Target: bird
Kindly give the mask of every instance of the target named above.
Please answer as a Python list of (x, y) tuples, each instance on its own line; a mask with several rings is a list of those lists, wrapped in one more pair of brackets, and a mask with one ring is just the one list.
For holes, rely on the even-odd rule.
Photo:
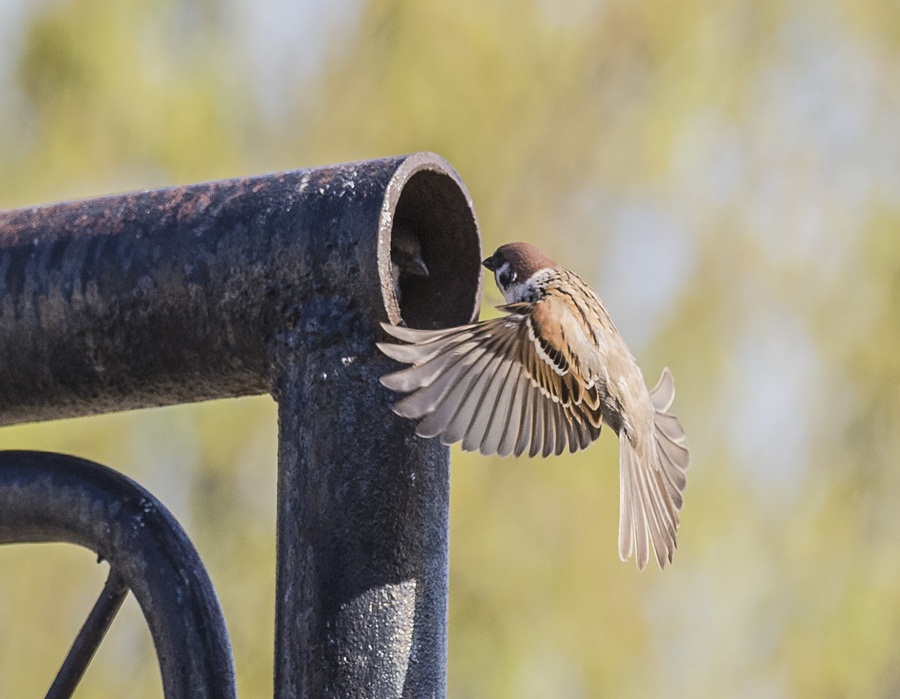
[(391, 268), (393, 288), (398, 302), (402, 301), (402, 282), (412, 276), (429, 277), (429, 270), (424, 261), (420, 239), (409, 227), (402, 225), (398, 222), (393, 228), (391, 238)]
[(666, 367), (654, 389), (648, 390), (638, 365), (596, 292), (578, 275), (558, 265), (533, 244), (515, 241), (501, 246), (481, 264), (492, 273), (505, 301), (502, 316), (456, 327), (428, 330), (381, 324), (393, 341), (376, 343), (382, 354), (409, 366), (380, 377), (386, 388), (406, 395), (392, 406), (395, 414), (417, 421), (417, 436), (438, 439), (446, 445), (462, 441), (462, 449), (485, 454), (547, 456), (584, 449), (597, 440), (605, 423), (618, 436), (620, 470), (618, 552), (622, 562), (634, 555), (639, 571), (647, 566), (651, 546), (661, 569), (673, 560), (690, 456), (684, 429), (670, 410), (676, 392), (672, 373)]

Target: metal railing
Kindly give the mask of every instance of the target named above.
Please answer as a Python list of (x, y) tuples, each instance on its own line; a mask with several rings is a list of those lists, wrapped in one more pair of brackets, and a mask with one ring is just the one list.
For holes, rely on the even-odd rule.
[(68, 542), (89, 548), (110, 564), (109, 578), (46, 696), (51, 698), (70, 697), (130, 589), (142, 609), (156, 647), (166, 696), (225, 699), (236, 696), (231, 651), (225, 622), (209, 577), (188, 537), (165, 507), (143, 488), (121, 474), (97, 464), (70, 456), (38, 452), (0, 451), (0, 543)]
[[(380, 320), (433, 328), (468, 322), (476, 315), (481, 283), (479, 233), (469, 194), (451, 166), (432, 153), (407, 156), (0, 212), (0, 425), (269, 392), (278, 403), (279, 430), (276, 589), (275, 697), (441, 697), (446, 692), (449, 454), (437, 441), (415, 438), (414, 425), (390, 413), (391, 395), (377, 381), (392, 366), (375, 348)], [(419, 238), (430, 276), (402, 278), (398, 295), (391, 272), (392, 233), (401, 227)], [(3, 515), (0, 540), (16, 540), (23, 512), (12, 518)], [(160, 659), (167, 696), (196, 696), (167, 684), (165, 663)], [(43, 541), (52, 528), (31, 533)], [(0, 495), (4, 507), (16, 495)]]

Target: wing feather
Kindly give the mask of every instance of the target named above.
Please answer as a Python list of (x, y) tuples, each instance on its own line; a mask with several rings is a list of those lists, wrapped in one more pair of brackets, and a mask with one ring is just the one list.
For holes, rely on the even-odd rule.
[[(416, 419), (432, 414), (446, 404), (448, 394), (455, 388), (462, 388), (459, 382), (465, 382), (467, 377), (471, 375), (472, 368), (479, 360), (488, 355), (487, 347), (477, 346), (452, 358), (447, 365), (443, 365), (440, 358), (434, 360), (440, 364), (435, 368), (439, 373), (432, 377), (428, 372), (418, 375), (429, 381), (394, 405), (393, 411), (404, 418)], [(393, 382), (398, 374), (403, 372), (383, 377), (382, 381), (389, 379)], [(423, 365), (423, 369), (429, 365)]]
[[(494, 427), (500, 397), (506, 383), (511, 363), (506, 357), (507, 347), (499, 346), (494, 360), (486, 372), (488, 376), (485, 388), (481, 393), (474, 406), (470, 422), (462, 441), (462, 449), (469, 451), (480, 450), (484, 454), (493, 454), (496, 450), (486, 450), (481, 448), (484, 442), (493, 438), (490, 432)], [(502, 435), (503, 426), (499, 424), (498, 429)]]
[(544, 447), (544, 442), (546, 438), (545, 429), (544, 406), (546, 399), (544, 396), (539, 394), (532, 397), (532, 433), (533, 437), (529, 449), (529, 457), (533, 457), (542, 452)]
[(463, 342), (450, 348), (445, 352), (431, 359), (426, 359), (424, 362), (382, 377), (382, 384), (394, 391), (407, 392), (430, 386), (438, 379), (445, 376), (460, 362), (471, 361), (474, 352), (476, 357), (484, 348), (478, 346), (478, 342)]
[(523, 415), (525, 408), (525, 392), (527, 387), (523, 385), (524, 378), (521, 371), (514, 371), (511, 367), (511, 372), (507, 381), (511, 386), (511, 394), (508, 401), (508, 410), (503, 431), (497, 446), (497, 453), (501, 456), (507, 456), (513, 453), (522, 427)]
[(393, 325), (386, 323), (381, 323), (382, 329), (391, 336), (404, 342), (413, 344), (417, 346), (421, 346), (458, 333), (462, 331), (468, 331), (478, 328), (478, 323), (469, 324), (452, 328), (436, 329), (416, 329), (400, 326)]
[(506, 359), (501, 364), (499, 371), (502, 377), (501, 386), (488, 419), (488, 423), (479, 449), (482, 454), (493, 454), (498, 453), (512, 422), (512, 415), (514, 395), (517, 388), (519, 375), (512, 361)]
[[(520, 431), (516, 443), (514, 451), (515, 456), (519, 456), (531, 447), (531, 445), (537, 440), (535, 429), (534, 418), (535, 410), (536, 392), (529, 381), (525, 386), (526, 390), (523, 396), (523, 408)], [(519, 382), (525, 382), (529, 380), (523, 375)]]
[(496, 359), (496, 355), (486, 350), (467, 370), (460, 375), (431, 413), (427, 415), (419, 425), (417, 432), (420, 436), (440, 436), (444, 443), (450, 444), (461, 440), (471, 420), (472, 412), (489, 377), (487, 369)]
[(546, 399), (538, 404), (543, 424), (544, 442), (542, 448), (542, 456), (546, 458), (553, 452), (556, 444), (556, 422), (554, 418), (555, 404), (551, 399)]

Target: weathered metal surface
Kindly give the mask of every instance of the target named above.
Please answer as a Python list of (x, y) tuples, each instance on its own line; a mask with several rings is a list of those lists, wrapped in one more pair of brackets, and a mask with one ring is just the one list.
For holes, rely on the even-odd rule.
[[(391, 398), (376, 381), (390, 367), (387, 359), (376, 356), (365, 327), (356, 323), (343, 305), (317, 301), (304, 308), (300, 325), (282, 339), (277, 363), (279, 367), (279, 576), (276, 594), (278, 618), (294, 620), (277, 626), (276, 684), (278, 697), (442, 697), (445, 693), (448, 563), (449, 450), (436, 441), (416, 438), (407, 422), (389, 412)], [(341, 317), (353, 333), (336, 344), (327, 330)], [(306, 348), (296, 353), (294, 343)]]
[(225, 624), (213, 587), (193, 546), (176, 520), (152, 495), (122, 475), (100, 465), (73, 457), (49, 453), (0, 451), (0, 543), (63, 541), (81, 545), (98, 553), (133, 592), (143, 612), (153, 637), (167, 699), (225, 699), (236, 696), (230, 645)]
[[(414, 327), (442, 327), (468, 322), (476, 316), (481, 292), (480, 240), (470, 198), (454, 170), (438, 155), (420, 154), (0, 213), (0, 425), (270, 391), (279, 403), (279, 462), (276, 654), (276, 696), (441, 697), (445, 692), (448, 573), (448, 449), (414, 436), (414, 425), (390, 413), (391, 395), (376, 380), (392, 366), (375, 348), (380, 321), (405, 322)], [(430, 275), (401, 280), (402, 299), (397, 300), (391, 275), (391, 233), (401, 227), (419, 238)]]

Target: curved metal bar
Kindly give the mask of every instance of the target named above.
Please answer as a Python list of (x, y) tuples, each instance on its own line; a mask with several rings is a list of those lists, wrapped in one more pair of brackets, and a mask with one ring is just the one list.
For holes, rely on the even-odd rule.
[(133, 592), (145, 616), (156, 647), (165, 695), (169, 699), (221, 698), (236, 697), (232, 655), (225, 622), (214, 589), (194, 547), (172, 514), (147, 491), (121, 474), (93, 462), (66, 455), (25, 451), (4, 451), (0, 453), (0, 543), (17, 543), (59, 541), (82, 545), (106, 559)]

